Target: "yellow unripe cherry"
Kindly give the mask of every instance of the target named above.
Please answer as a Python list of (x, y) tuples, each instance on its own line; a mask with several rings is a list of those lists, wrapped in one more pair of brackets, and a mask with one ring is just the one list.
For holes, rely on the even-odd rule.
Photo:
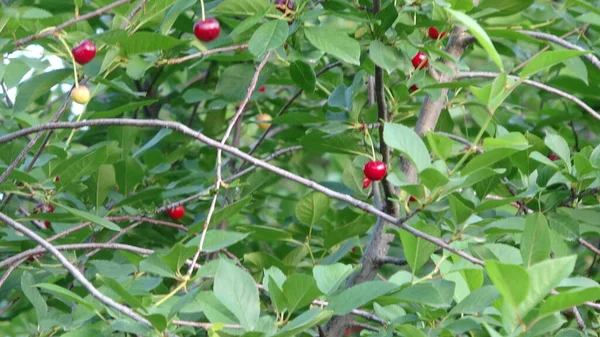
[(80, 104), (85, 104), (89, 102), (91, 95), (91, 94), (87, 86), (82, 85), (82, 86), (77, 87), (72, 90), (71, 95), (72, 100)]
[(262, 113), (264, 114), (259, 114), (257, 117), (258, 127), (263, 130), (264, 130), (268, 129), (271, 125), (271, 123), (269, 123), (272, 119), (272, 117), (268, 114), (266, 114)]

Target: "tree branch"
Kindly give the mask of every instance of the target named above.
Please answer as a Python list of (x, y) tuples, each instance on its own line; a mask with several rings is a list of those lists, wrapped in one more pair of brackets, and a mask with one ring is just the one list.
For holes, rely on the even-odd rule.
[(212, 49), (192, 54), (179, 58), (165, 60), (162, 62), (166, 62), (166, 64), (178, 64), (186, 61), (191, 59), (198, 58), (217, 53), (229, 51), (240, 50), (247, 48), (249, 44), (246, 43), (242, 44)]
[(121, 25), (121, 29), (126, 29), (128, 25), (138, 12), (144, 7), (148, 0), (141, 0), (139, 4), (133, 9), (127, 17), (124, 23)]
[(87, 126), (107, 126), (111, 125), (145, 127), (159, 127), (173, 130), (193, 138), (207, 145), (221, 150), (274, 173), (286, 179), (293, 181), (320, 192), (332, 198), (342, 201), (376, 216), (409, 232), (414, 235), (456, 254), (475, 264), (482, 265), (482, 261), (464, 252), (450, 246), (442, 240), (415, 229), (405, 224), (407, 217), (401, 218), (396, 218), (366, 203), (356, 199), (349, 195), (334, 191), (313, 181), (299, 176), (249, 155), (236, 148), (221, 143), (187, 127), (179, 122), (156, 120), (139, 120), (120, 118), (113, 119), (99, 119), (76, 122), (62, 122), (40, 125), (20, 130), (0, 137), (0, 144), (33, 133), (53, 129), (78, 129)]
[[(600, 121), (600, 114), (578, 98), (572, 95), (560, 90), (542, 83), (531, 80), (523, 80), (525, 84), (535, 87), (562, 97), (567, 99), (578, 105), (596, 119)], [(462, 72), (457, 75), (456, 79), (463, 78), (496, 78), (500, 74), (492, 72)], [(517, 76), (508, 76), (515, 79), (520, 78)]]
[(56, 248), (31, 230), (15, 221), (3, 213), (0, 212), (0, 219), (9, 226), (36, 242), (56, 257), (60, 264), (64, 266), (71, 275), (94, 297), (104, 304), (147, 326), (152, 327), (150, 322), (129, 308), (116, 302), (110, 298), (104, 295), (91, 284), (76, 267), (71, 264)]
[(49, 36), (51, 36), (67, 27), (75, 24), (81, 21), (84, 21), (96, 16), (98, 16), (116, 7), (129, 2), (132, 0), (118, 0), (106, 6), (80, 16), (76, 17), (61, 24), (52, 29), (42, 31), (42, 32), (28, 36), (24, 38), (14, 41), (14, 46), (19, 47), (29, 42)]
[(541, 40), (549, 41), (557, 44), (565, 48), (575, 50), (588, 52), (588, 54), (582, 56), (592, 63), (597, 69), (600, 69), (600, 61), (592, 52), (570, 42), (566, 41), (566, 40), (554, 35), (535, 31), (521, 30), (516, 31), (529, 36)]

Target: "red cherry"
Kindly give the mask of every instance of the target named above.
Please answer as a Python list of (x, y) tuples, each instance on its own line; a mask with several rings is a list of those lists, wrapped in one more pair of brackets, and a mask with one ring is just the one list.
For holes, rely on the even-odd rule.
[(185, 215), (185, 208), (181, 205), (167, 210), (168, 215), (174, 220), (178, 220), (181, 218)]
[(76, 62), (82, 65), (86, 64), (93, 60), (96, 55), (96, 48), (93, 42), (88, 40), (84, 40), (76, 47), (72, 49), (72, 54)]
[(354, 253), (356, 248), (354, 246), (352, 249), (351, 247), (351, 252)]
[(420, 88), (416, 87), (418, 86), (413, 84), (409, 89), (409, 93), (410, 91), (411, 93), (416, 91)]
[(286, 6), (289, 11), (292, 11), (294, 10), (294, 0), (275, 0), (276, 9), (283, 13), (287, 16), (291, 15), (290, 14), (289, 12), (286, 14)]
[(412, 64), (415, 68), (419, 69), (427, 67), (428, 63), (428, 61), (427, 56), (423, 53), (419, 51), (412, 59)]
[(370, 161), (365, 164), (363, 172), (364, 172), (365, 177), (373, 181), (377, 181), (383, 179), (387, 173), (387, 171), (384, 163), (380, 161)]
[(260, 94), (261, 93), (264, 93), (266, 90), (265, 86), (261, 86), (259, 89)]
[(439, 38), (443, 38), (446, 34), (446, 32), (443, 32), (440, 34), (437, 28), (433, 27), (429, 27), (428, 32), (429, 37), (432, 39), (436, 40)]
[(363, 189), (364, 189), (370, 186), (370, 185), (372, 181), (368, 178), (365, 175), (363, 182)]
[(209, 42), (215, 39), (219, 36), (220, 32), (220, 25), (218, 21), (214, 18), (209, 18), (203, 21), (197, 21), (194, 25), (193, 30), (196, 37), (200, 40), (205, 42)]
[(553, 161), (556, 161), (560, 159), (560, 158), (557, 154), (553, 153), (549, 153), (547, 156), (547, 158)]
[(46, 229), (49, 229), (51, 227), (51, 223), (49, 221), (45, 221), (44, 224)]
[(56, 176), (55, 178), (55, 182), (60, 182), (60, 176)]
[(414, 202), (418, 201), (417, 200), (414, 196), (410, 196), (409, 201), (409, 203)]

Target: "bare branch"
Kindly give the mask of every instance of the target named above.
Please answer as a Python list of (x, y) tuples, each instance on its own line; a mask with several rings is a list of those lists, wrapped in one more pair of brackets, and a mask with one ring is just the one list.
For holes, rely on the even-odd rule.
[(116, 302), (110, 298), (104, 295), (99, 291), (82, 275), (80, 271), (67, 260), (57, 249), (34, 232), (0, 212), (0, 219), (9, 226), (36, 242), (51, 253), (83, 287), (90, 292), (90, 294), (104, 304), (147, 326), (152, 327), (150, 322), (129, 308)]
[[(172, 323), (177, 325), (195, 327), (200, 328), (205, 330), (209, 330), (212, 329), (213, 325), (212, 323), (195, 322), (179, 320), (173, 320)], [(219, 322), (219, 327), (231, 329), (240, 329), (244, 328), (240, 325), (234, 324), (220, 324)]]
[(575, 50), (582, 51), (586, 51), (590, 53), (582, 56), (589, 61), (598, 69), (600, 69), (600, 61), (592, 52), (570, 42), (566, 41), (566, 40), (554, 35), (535, 31), (521, 30), (517, 31), (521, 33), (532, 37), (538, 39), (552, 42), (557, 44), (565, 48)]
[[(600, 114), (578, 98), (572, 95), (560, 90), (550, 86), (531, 80), (523, 80), (525, 84), (535, 87), (562, 97), (567, 99), (578, 105), (596, 119), (600, 121)], [(457, 78), (496, 78), (500, 74), (492, 72), (462, 72), (457, 75)], [(517, 76), (508, 76), (515, 79), (520, 78)]]
[(63, 23), (51, 29), (45, 30), (41, 32), (15, 41), (14, 44), (17, 48), (29, 42), (49, 36), (51, 36), (67, 27), (75, 24), (81, 21), (84, 21), (96, 16), (98, 16), (118, 6), (122, 5), (131, 1), (132, 0), (118, 0), (104, 7), (100, 8), (96, 10), (74, 18)]
[(401, 266), (403, 266), (407, 264), (407, 260), (403, 258), (392, 257), (388, 256), (383, 256), (385, 257), (379, 257), (378, 256), (377, 261), (379, 265), (387, 264), (391, 264)]
[(154, 120), (139, 120), (120, 118), (114, 119), (99, 119), (76, 122), (62, 122), (40, 125), (20, 130), (0, 137), (0, 143), (4, 143), (9, 141), (33, 133), (53, 129), (78, 129), (87, 126), (106, 126), (113, 125), (143, 127), (158, 127), (170, 129), (191, 137), (212, 147), (222, 150), (257, 166), (270, 171), (286, 179), (293, 181), (320, 192), (332, 198), (342, 201), (376, 216), (409, 232), (414, 235), (456, 254), (475, 264), (482, 265), (482, 261), (464, 252), (450, 246), (442, 240), (434, 237), (404, 224), (405, 218), (396, 218), (385, 213), (369, 204), (356, 199), (349, 195), (334, 191), (311, 180), (299, 176), (249, 155), (236, 148), (221, 143), (187, 127), (180, 123), (170, 121)]
[(578, 240), (580, 243), (581, 244), (594, 253), (598, 255), (600, 255), (600, 250), (595, 247), (590, 243), (582, 238), (579, 238)]
[(127, 17), (125, 21), (121, 26), (121, 29), (126, 29), (128, 25), (138, 12), (143, 9), (148, 0), (141, 0), (139, 4), (133, 9)]
[[(240, 104), (234, 116), (231, 120), (220, 143), (221, 145), (225, 145), (237, 121), (241, 117), (248, 102), (257, 85), (261, 71), (268, 61), (272, 52), (270, 49), (256, 68), (255, 72), (252, 78), (245, 97)], [(222, 148), (217, 148), (217, 176), (215, 186), (216, 191), (211, 203), (207, 216), (205, 220), (203, 229), (196, 253), (192, 260), (192, 266), (195, 265), (202, 251), (208, 229), (213, 213), (214, 213), (219, 190), (223, 182), (222, 177)], [(189, 268), (187, 275), (190, 276), (195, 268)]]
[(240, 50), (247, 48), (249, 44), (245, 43), (243, 44), (230, 46), (212, 49), (188, 55), (184, 57), (166, 60), (166, 64), (176, 64), (184, 62), (191, 59), (203, 57), (212, 54), (229, 51)]

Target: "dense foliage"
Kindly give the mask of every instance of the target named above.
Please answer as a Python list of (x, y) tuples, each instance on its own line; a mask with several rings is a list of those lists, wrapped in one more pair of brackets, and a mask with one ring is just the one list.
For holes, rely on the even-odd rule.
[(0, 336), (343, 336), (599, 336), (600, 327), (600, 263), (596, 262), (600, 253), (600, 116), (596, 111), (600, 105), (600, 2), (593, 0), (276, 0), (4, 0), (0, 20), (1, 78), (0, 133)]

